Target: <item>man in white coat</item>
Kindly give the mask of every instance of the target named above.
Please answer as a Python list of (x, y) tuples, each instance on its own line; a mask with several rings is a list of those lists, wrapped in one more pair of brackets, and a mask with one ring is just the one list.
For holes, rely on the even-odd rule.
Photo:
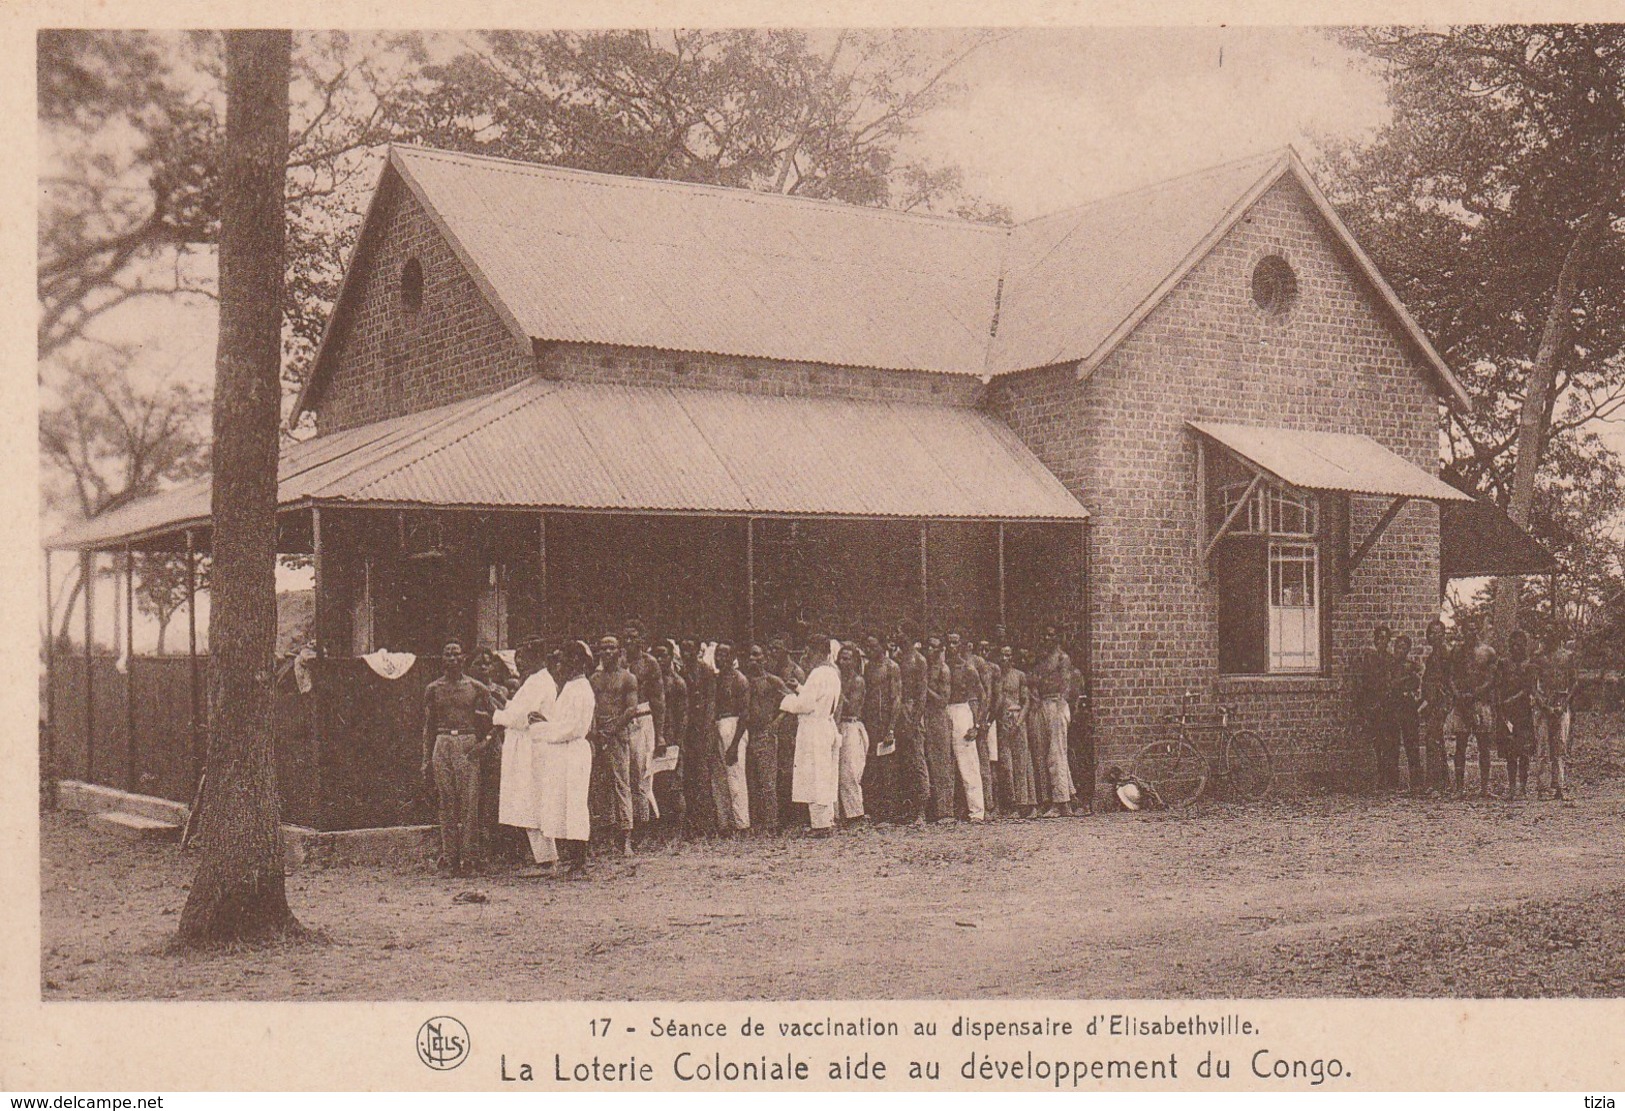
[(524, 678), (522, 684), (505, 706), (493, 713), (493, 724), (504, 728), (498, 822), (523, 830), (528, 837), (533, 857), (539, 867), (527, 876), (540, 876), (559, 859), (554, 841), (541, 831), (541, 799), (543, 787), (538, 778), (539, 765), (534, 756), (535, 743), (529, 737), (531, 713), (547, 715), (557, 696), (556, 680), (545, 667), (545, 658), (539, 638), (529, 638), (517, 649), (515, 662)]
[(593, 727), (596, 698), (587, 677), (595, 664), (593, 653), (584, 642), (574, 641), (563, 649), (559, 675), (561, 684), (556, 698), (546, 714), (533, 710), (528, 716), (531, 726), (527, 732), (540, 786), (540, 832), (558, 842), (559, 857), (567, 866), (566, 879), (584, 879), (586, 874), (587, 847), (590, 836), (589, 797), (593, 752), (588, 736)]
[(840, 737), (835, 716), (841, 690), (840, 678), (834, 662), (840, 645), (819, 633), (809, 638), (804, 663), (809, 672), (804, 682), (789, 681), (790, 690), (781, 703), (780, 710), (797, 716), (797, 726), (791, 799), (808, 805), (812, 836), (827, 837), (832, 834), (838, 790), (838, 752)]

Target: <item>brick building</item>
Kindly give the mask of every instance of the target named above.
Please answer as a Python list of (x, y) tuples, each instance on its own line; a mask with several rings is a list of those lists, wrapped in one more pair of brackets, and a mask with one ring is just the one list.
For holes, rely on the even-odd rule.
[[(1231, 702), (1270, 740), (1284, 774), (1315, 771), (1313, 744), (1347, 717), (1343, 676), (1379, 621), (1420, 634), (1447, 576), (1545, 568), (1507, 521), (1437, 480), (1439, 406), (1469, 404), (1466, 394), (1290, 151), (1243, 160), (1006, 229), (679, 183), (618, 178), (414, 148), (393, 148), (295, 417), (312, 411), (319, 434), (284, 457), (280, 478), (285, 547), (317, 558), (316, 641), (334, 664), (381, 647), (431, 654), (448, 635), (503, 647), (529, 633), (591, 635), (636, 613), (661, 632), (751, 638), (813, 622), (836, 628), (951, 627), (1028, 642), (1044, 621), (1061, 624), (1086, 675), (1101, 762), (1121, 761), (1156, 735), (1187, 689)], [(140, 503), (57, 538), (53, 546), (85, 550), (207, 543), (207, 484)], [(319, 713), (308, 726), (313, 822), (380, 820), (378, 807), (338, 805), (328, 763), (350, 761), (340, 780), (392, 759), (390, 728), (377, 728), (367, 756), (330, 754)]]

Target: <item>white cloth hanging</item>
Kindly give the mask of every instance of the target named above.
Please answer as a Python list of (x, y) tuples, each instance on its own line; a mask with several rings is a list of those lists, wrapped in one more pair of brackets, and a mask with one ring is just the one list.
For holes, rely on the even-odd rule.
[(361, 657), (376, 674), (388, 680), (399, 679), (412, 669), (416, 659), (415, 654), (406, 652), (394, 653), (380, 649)]

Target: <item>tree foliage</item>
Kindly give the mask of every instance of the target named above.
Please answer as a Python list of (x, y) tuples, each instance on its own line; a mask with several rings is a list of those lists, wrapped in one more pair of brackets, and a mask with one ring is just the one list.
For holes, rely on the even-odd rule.
[(1617, 548), (1606, 527), (1620, 509), (1621, 462), (1596, 436), (1597, 422), (1625, 413), (1625, 31), (1615, 24), (1365, 29), (1342, 32), (1342, 38), (1374, 59), (1387, 79), (1393, 118), (1370, 142), (1332, 150), (1323, 168), (1339, 208), (1476, 400), (1473, 412), (1447, 416), (1447, 477), (1463, 488), (1487, 494), (1529, 524), (1575, 577), (1596, 573), (1599, 552), (1618, 574)]
[[(138, 297), (214, 296), (213, 255), (219, 232), (218, 179), (224, 127), (223, 40), (215, 34), (75, 30), (43, 32), (38, 43), (40, 119), (45, 148), (39, 246), (40, 354), (44, 358), (95, 336), (97, 320)], [(309, 358), (336, 290), (357, 217), (354, 194), (366, 183), (369, 150), (390, 138), (411, 69), (421, 60), (411, 40), (396, 36), (301, 32), (294, 60), (286, 200), (290, 243), (286, 341), (293, 366)]]
[(168, 378), (153, 380), (132, 372), (130, 352), (94, 348), (51, 362), (46, 375), (39, 428), (46, 505), (67, 517), (92, 518), (169, 485), (208, 472), (207, 393), (189, 382)]
[[(167, 652), (167, 630), (173, 618), (189, 601), (191, 594), (185, 555), (166, 552), (145, 552), (134, 555), (135, 590), (134, 595), (135, 605), (140, 612), (154, 619), (157, 626), (155, 653), (161, 656)], [(210, 560), (205, 556), (195, 561), (195, 588), (199, 591), (208, 589)]]
[(477, 36), (471, 49), (422, 72), (426, 87), (404, 122), (405, 131), (428, 145), (617, 174), (678, 180), (838, 200), (854, 204), (998, 217), (963, 194), (957, 169), (922, 165), (900, 153), (918, 120), (956, 91), (951, 72), (963, 58), (990, 40), (980, 35), (946, 55), (930, 51), (908, 33), (842, 32), (816, 47), (806, 32), (791, 30), (534, 32), (494, 32)]
[(95, 320), (128, 301), (180, 293), (206, 294), (209, 288), (186, 266), (189, 248), (212, 241), (217, 231), (212, 192), (217, 124), (211, 104), (190, 93), (176, 73), (185, 63), (191, 41), (183, 36), (158, 37), (141, 32), (46, 30), (39, 34), (37, 90), (43, 141), (37, 281), (41, 308), (37, 339), (42, 358), (82, 338)]

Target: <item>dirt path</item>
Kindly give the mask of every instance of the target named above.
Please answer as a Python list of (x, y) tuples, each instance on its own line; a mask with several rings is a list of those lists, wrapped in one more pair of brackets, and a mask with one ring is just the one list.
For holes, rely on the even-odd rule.
[[(54, 998), (486, 999), (711, 998), (1127, 997), (1530, 992), (1484, 973), (1480, 983), (1445, 982), (1446, 969), (1413, 986), (1403, 961), (1362, 982), (1337, 953), (1418, 953), (1425, 939), (1496, 914), (1564, 915), (1589, 900), (1619, 903), (1625, 878), (1625, 780), (1591, 784), (1580, 802), (1419, 803), (1404, 799), (1307, 798), (1246, 809), (1215, 805), (1187, 814), (1134, 815), (922, 829), (865, 828), (822, 843), (794, 837), (677, 847), (602, 868), (590, 885), (491, 877), (453, 882), (425, 872), (344, 868), (290, 877), (290, 897), (303, 921), (328, 931), (332, 943), (244, 955), (174, 958), (157, 952), (174, 925), (193, 860), (175, 851), (93, 838), (76, 815), (46, 815), (43, 831), (43, 994)], [(1579, 959), (1558, 945), (1551, 959), (1569, 971), (1535, 981), (1535, 993), (1620, 994), (1622, 969)], [(1625, 950), (1617, 913), (1609, 937), (1589, 941)], [(485, 903), (453, 903), (465, 889), (485, 894)]]

